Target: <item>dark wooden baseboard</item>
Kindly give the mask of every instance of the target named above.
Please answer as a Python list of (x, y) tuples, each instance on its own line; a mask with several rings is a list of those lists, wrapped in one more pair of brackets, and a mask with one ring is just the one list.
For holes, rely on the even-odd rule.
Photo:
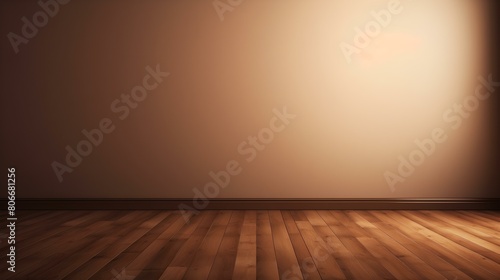
[[(493, 199), (216, 199), (208, 201), (200, 201), (195, 205), (192, 199), (20, 199), (16, 200), (16, 210), (23, 210), (176, 210), (181, 205), (198, 210), (224, 210), (233, 209), (237, 210), (262, 209), (274, 210), (279, 209), (285, 210), (306, 209), (357, 210), (500, 210), (500, 198)], [(4, 206), (7, 202), (3, 198)]]

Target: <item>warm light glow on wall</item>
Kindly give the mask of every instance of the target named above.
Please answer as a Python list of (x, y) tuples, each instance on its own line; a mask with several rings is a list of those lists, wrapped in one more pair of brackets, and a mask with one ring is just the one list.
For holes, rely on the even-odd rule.
[[(212, 180), (208, 172), (224, 170), (231, 159), (240, 163), (242, 170), (216, 198), (374, 198), (397, 197), (473, 197), (483, 195), (479, 188), (487, 168), (487, 153), (493, 145), (488, 139), (491, 122), (490, 99), (480, 100), (472, 111), (459, 119), (455, 104), (462, 104), (481, 87), (480, 94), (488, 90), (477, 78), (489, 76), (488, 7), (484, 1), (418, 0), (323, 1), (279, 0), (244, 1), (219, 15), (210, 1), (107, 1), (71, 2), (27, 45), (21, 45), (18, 56), (3, 55), (2, 74), (22, 67), (24, 82), (3, 78), (5, 90), (13, 93), (8, 102), (31, 109), (5, 109), (18, 123), (7, 128), (33, 127), (21, 135), (41, 140), (25, 146), (37, 150), (37, 156), (6, 150), (6, 155), (26, 162), (26, 170), (33, 170), (33, 188), (24, 190), (27, 197), (112, 197), (193, 198), (193, 188), (201, 188)], [(74, 172), (66, 174), (60, 185), (50, 166), (51, 161), (64, 161), (66, 144), (75, 146), (82, 137), (81, 130), (95, 128), (102, 117), (111, 117), (117, 127)], [(142, 81), (146, 66), (157, 64), (172, 74), (123, 122), (110, 111), (110, 103)], [(249, 162), (238, 150), (242, 142), (268, 128), (276, 114), (273, 109), (282, 110), (283, 106), (295, 117)], [(432, 138), (436, 129), (442, 129), (446, 141), (438, 144), (422, 163), (403, 177), (399, 171), (401, 158), (419, 157), (416, 141)], [(19, 18), (27, 12), (11, 2), (2, 5), (12, 7), (3, 19), (2, 35), (20, 28)], [(387, 181), (387, 171), (401, 177), (391, 188)], [(51, 189), (35, 188), (37, 182), (44, 182)], [(23, 94), (37, 92), (34, 98), (24, 98)]]
[[(240, 34), (256, 34), (230, 48), (235, 57), (248, 56), (238, 64), (243, 73), (259, 73), (260, 79), (243, 79), (255, 89), (250, 93), (286, 104), (298, 115), (297, 120), (278, 143), (263, 154), (259, 162), (251, 165), (237, 181), (243, 187), (224, 190), (224, 194), (231, 198), (242, 194), (252, 197), (274, 196), (327, 198), (332, 197), (402, 197), (445, 196), (451, 192), (459, 196), (475, 193), (470, 188), (481, 177), (482, 140), (487, 132), (485, 121), (486, 101), (459, 130), (453, 131), (441, 116), (448, 108), (474, 92), (478, 75), (488, 74), (486, 64), (484, 6), (472, 1), (400, 1), (398, 14), (393, 14), (390, 21), (360, 54), (354, 54), (349, 64), (338, 45), (343, 42), (354, 44), (357, 28), (363, 29), (374, 19), (372, 12), (379, 14), (391, 5), (391, 1), (331, 1), (318, 3), (291, 1), (284, 10), (279, 4), (274, 4), (276, 9), (266, 17), (259, 16), (258, 28), (235, 16), (230, 24), (245, 24), (247, 31)], [(407, 157), (415, 148), (414, 140), (431, 137), (432, 130), (441, 126), (449, 136), (447, 142), (439, 145), (431, 157), (391, 193), (383, 174), (386, 170), (397, 172), (400, 155)], [(228, 42), (219, 42), (221, 48)], [(226, 63), (238, 68), (227, 59)], [(252, 72), (245, 69), (253, 66)]]
[[(290, 22), (281, 24), (289, 27), (290, 40), (306, 43), (296, 50), (287, 48), (287, 52), (302, 53), (298, 58), (291, 55), (281, 61), (274, 60), (271, 64), (280, 66), (289, 63), (286, 68), (299, 73), (288, 80), (287, 91), (297, 92), (292, 99), (299, 116), (304, 118), (292, 150), (297, 154), (294, 168), (296, 176), (285, 175), (280, 178), (286, 180), (287, 194), (293, 189), (298, 197), (307, 196), (308, 189), (301, 189), (299, 185), (320, 186), (321, 196), (315, 191), (315, 196), (364, 197), (378, 196), (386, 184), (380, 175), (384, 169), (396, 172), (399, 163), (398, 156), (408, 157), (415, 148), (414, 139), (430, 138), (433, 128), (442, 127), (449, 136), (447, 142), (439, 145), (434, 154), (403, 183), (396, 185), (396, 192), (388, 196), (443, 196), (450, 191), (464, 195), (475, 192), (467, 188), (476, 183), (481, 174), (482, 141), (487, 131), (484, 115), (488, 107), (485, 101), (462, 128), (454, 132), (441, 115), (456, 102), (461, 103), (466, 96), (473, 94), (479, 74), (488, 74), (486, 65), (484, 8), (473, 1), (401, 1), (399, 14), (392, 14), (392, 19), (361, 53), (352, 55), (352, 62), (348, 65), (344, 56), (327, 48), (334, 43), (346, 42), (352, 44), (356, 34), (355, 27), (364, 31), (369, 22), (375, 21), (370, 11), (387, 10), (388, 1), (368, 1), (363, 3), (338, 5), (338, 0), (329, 7), (318, 7), (313, 11), (303, 7), (297, 7), (297, 15), (310, 11), (310, 17), (303, 22), (290, 18)], [(335, 9), (344, 11), (340, 18), (325, 15)], [(293, 56), (298, 67), (290, 66)], [(298, 34), (293, 30), (312, 30)]]

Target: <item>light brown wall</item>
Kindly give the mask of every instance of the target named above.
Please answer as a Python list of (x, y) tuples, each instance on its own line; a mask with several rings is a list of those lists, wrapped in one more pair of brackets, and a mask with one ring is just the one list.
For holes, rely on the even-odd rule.
[[(59, 12), (15, 53), (7, 36), (8, 32), (21, 33), (23, 15), (31, 19), (40, 8), (35, 1), (2, 1), (0, 5), (1, 57), (0, 67), (2, 123), (2, 167), (16, 166), (18, 198), (191, 198), (195, 187), (201, 190), (212, 180), (208, 172), (224, 170), (229, 160), (238, 162), (242, 170), (216, 197), (223, 198), (285, 198), (498, 197), (500, 192), (491, 185), (498, 180), (491, 171), (496, 158), (497, 114), (493, 109), (498, 96), (487, 98), (456, 131), (442, 116), (443, 112), (473, 93), (478, 85), (477, 76), (490, 74), (489, 26), (486, 1), (400, 1), (404, 8), (364, 52), (348, 64), (338, 45), (343, 41), (352, 43), (356, 26), (362, 27), (372, 19), (370, 12), (385, 9), (390, 1), (272, 1), (244, 1), (220, 20), (211, 1), (132, 1), (73, 1), (61, 6)], [(66, 146), (75, 147), (84, 137), (80, 130), (97, 128), (102, 118), (110, 118), (116, 128), (70, 173), (65, 173), (60, 183), (52, 167), (54, 161), (65, 164)], [(383, 175), (387, 171), (397, 173), (400, 155), (406, 157), (417, 148), (413, 140), (428, 138), (435, 128), (442, 128), (448, 137), (445, 143), (437, 144), (436, 151), (403, 182), (397, 184), (392, 191)], [(113, 101), (142, 83), (146, 66), (157, 67), (171, 74), (123, 120), (109, 107)], [(275, 114), (272, 109), (283, 110), (297, 116), (252, 160), (237, 150), (240, 144), (267, 127)], [(500, 74), (492, 73), (498, 81)]]

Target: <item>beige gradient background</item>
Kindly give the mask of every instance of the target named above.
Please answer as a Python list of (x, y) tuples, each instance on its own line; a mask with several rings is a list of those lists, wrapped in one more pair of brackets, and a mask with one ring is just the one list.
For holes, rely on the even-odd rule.
[[(363, 53), (348, 64), (339, 47), (340, 42), (353, 43), (354, 27), (362, 27), (372, 19), (370, 12), (385, 9), (389, 1), (349, 1), (247, 0), (226, 14), (222, 23), (210, 1), (125, 0), (87, 1), (72, 0), (26, 45), (21, 45), (19, 54), (15, 55), (6, 37), (8, 32), (20, 33), (22, 16), (31, 17), (39, 8), (35, 1), (2, 1), (0, 5), (1, 57), (0, 67), (2, 124), (1, 151), (2, 167), (16, 166), (18, 198), (192, 198), (192, 188), (201, 188), (210, 181), (209, 172), (223, 170), (228, 160), (238, 160), (244, 170), (219, 194), (218, 198), (420, 198), (499, 197), (499, 190), (489, 185), (494, 146), (494, 113), (489, 106), (497, 97), (488, 98), (455, 132), (441, 117), (443, 112), (475, 91), (477, 76), (490, 74), (486, 1), (400, 1), (403, 9)], [(64, 174), (64, 182), (59, 183), (51, 167), (53, 160), (64, 162), (66, 144), (74, 147), (83, 137), (80, 131), (97, 127), (99, 119), (110, 117), (117, 128), (71, 173)], [(383, 176), (385, 171), (396, 172), (399, 155), (407, 156), (416, 147), (413, 140), (429, 137), (432, 129), (442, 127), (448, 134), (448, 141), (438, 145), (435, 153), (392, 193)], [(112, 101), (141, 83), (145, 66), (157, 64), (172, 74), (124, 120), (120, 121), (109, 108)], [(284, 107), (297, 116), (251, 163), (236, 151), (239, 144), (269, 125), (273, 109)]]

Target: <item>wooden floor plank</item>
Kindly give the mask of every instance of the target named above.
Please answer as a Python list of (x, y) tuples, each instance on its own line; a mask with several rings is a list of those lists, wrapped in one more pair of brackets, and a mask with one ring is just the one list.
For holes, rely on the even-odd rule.
[(479, 254), (483, 257), (486, 257), (495, 262), (500, 264), (500, 246), (478, 237), (459, 228), (453, 227), (447, 223), (430, 216), (424, 215), (416, 211), (400, 211), (404, 216), (411, 218), (418, 223), (452, 241), (474, 252)]
[(343, 211), (329, 211), (333, 217), (342, 224), (336, 226), (332, 229), (336, 235), (337, 234), (339, 239), (344, 245), (356, 258), (371, 275), (385, 279), (391, 279), (395, 277), (386, 269), (382, 263), (378, 262), (374, 256), (359, 242), (358, 238), (363, 237), (365, 233), (358, 227), (345, 215)]
[(197, 251), (191, 264), (183, 278), (187, 280), (207, 279), (214, 261), (221, 242), (225, 231), (232, 214), (231, 211), (219, 211), (204, 239)]
[(323, 279), (327, 278), (338, 279), (346, 279), (346, 277), (338, 264), (332, 256), (327, 248), (329, 248), (323, 240), (317, 235), (309, 221), (296, 221), (297, 227), (301, 233), (302, 236), (307, 247), (311, 253), (312, 258), (320, 274)]
[(197, 251), (200, 246), (213, 223), (214, 219), (216, 219), (216, 211), (207, 211), (199, 214), (205, 216), (194, 232), (192, 233), (190, 238), (187, 239), (184, 245), (180, 249), (175, 256), (169, 266), (189, 268), (192, 262)]
[(183, 279), (184, 274), (186, 273), (187, 269), (186, 267), (168, 267), (160, 277), (159, 279), (162, 280), (178, 280)]
[(257, 279), (268, 280), (280, 280), (275, 254), (269, 215), (268, 211), (257, 211), (257, 237), (256, 235), (257, 256), (256, 254), (257, 260), (256, 273)]
[(241, 233), (241, 229), (243, 224), (245, 213), (244, 211), (233, 211), (233, 214), (226, 229), (213, 264), (209, 275), (208, 279), (212, 280), (225, 279), (231, 279), (233, 273), (236, 260), (237, 250), (238, 252), (239, 237)]
[(447, 223), (453, 227), (458, 228), (476, 236), (483, 239), (500, 246), (500, 232), (491, 229), (483, 226), (475, 222), (475, 220), (467, 216), (461, 216), (455, 212), (448, 211), (444, 212), (439, 215), (435, 215), (430, 211), (420, 211), (427, 217), (432, 217), (443, 222)]
[[(382, 211), (383, 214), (386, 215), (399, 224), (404, 231), (419, 243), (420, 246), (423, 246), (437, 255), (451, 263), (461, 268), (461, 270), (473, 278), (486, 279), (494, 279), (496, 276), (489, 271), (485, 267), (481, 266), (481, 262), (477, 263), (470, 260), (468, 255), (465, 256), (461, 253), (471, 253), (462, 249), (461, 245), (455, 243), (443, 237), (398, 213), (391, 211)], [(488, 265), (490, 263), (482, 262)]]
[(155, 216), (154, 212), (150, 211), (133, 211), (116, 221), (115, 223), (118, 228), (113, 234), (118, 237), (118, 241), (113, 243), (106, 247), (94, 257), (66, 276), (65, 279), (88, 279), (118, 256), (141, 236), (146, 233), (149, 229), (139, 227), (145, 221)]
[(189, 238), (189, 237), (196, 229), (201, 222), (206, 217), (203, 215), (193, 215), (194, 211), (190, 217), (180, 230), (178, 231), (160, 248), (152, 260), (149, 261), (144, 268), (137, 276), (134, 280), (142, 280), (157, 279), (161, 277), (168, 268), (170, 263)]
[(459, 215), (467, 216), (471, 219), (476, 223), (482, 225), (495, 231), (500, 232), (500, 222), (494, 219), (492, 219), (490, 215), (483, 215), (482, 212), (474, 211), (457, 211), (456, 213), (461, 214)]
[[(456, 211), (318, 210), (246, 210), (211, 210), (190, 213), (191, 217), (187, 223), (180, 211), (22, 211), (19, 215), (16, 243), (16, 273), (0, 270), (0, 279), (62, 279), (66, 280), (93, 279), (134, 279), (138, 280), (161, 279), (265, 279), (274, 280), (319, 279), (500, 279), (500, 212), (488, 211)], [(0, 239), (0, 249), (7, 250), (6, 239)]]
[(184, 219), (180, 213), (172, 214), (173, 219), (169, 220), (169, 226), (164, 229), (154, 240), (154, 241), (138, 254), (134, 261), (125, 267), (128, 271), (133, 272), (138, 272), (134, 275), (140, 274), (151, 261), (153, 261), (159, 252), (170, 240), (186, 223)]
[(317, 211), (324, 221), (324, 225), (313, 227), (318, 234), (325, 242), (327, 246), (331, 249), (329, 253), (337, 262), (348, 279), (378, 279), (379, 277), (370, 273), (369, 269), (365, 269), (363, 264), (359, 262), (356, 258), (345, 246), (335, 234), (329, 226), (330, 222), (333, 226), (337, 222), (327, 211)]
[[(320, 280), (321, 277), (312, 257), (297, 227), (296, 222), (293, 217), (291, 211), (282, 211), (283, 219), (293, 247), (296, 255), (297, 260), (300, 266), (294, 267), (284, 274), (280, 274), (281, 278), (286, 279), (297, 277), (294, 275), (301, 275), (304, 279), (313, 280)], [(303, 219), (295, 215), (293, 215), (301, 221), (306, 221), (307, 219), (304, 215)]]
[[(388, 250), (384, 244), (378, 241), (378, 239), (370, 234), (369, 230), (374, 230), (376, 227), (352, 211), (345, 211), (346, 216), (353, 221), (352, 227), (357, 227), (363, 234), (363, 236), (357, 238), (362, 245), (397, 279), (407, 278), (410, 279), (419, 279), (423, 274), (419, 276), (419, 272), (414, 270), (409, 266), (403, 262), (394, 254), (389, 250)], [(413, 275), (413, 277), (409, 276)]]
[(109, 279), (110, 273), (123, 271), (125, 273), (134, 277), (141, 273), (138, 271), (127, 271), (126, 266), (136, 259), (138, 255), (148, 246), (166, 229), (171, 225), (171, 222), (177, 220), (177, 215), (173, 216), (169, 214), (173, 213), (169, 210), (166, 217), (160, 212), (149, 219), (144, 221), (135, 229), (130, 239), (123, 245), (125, 248), (121, 253), (96, 272), (90, 279), (96, 280), (101, 279)]
[(252, 210), (248, 210), (245, 214), (244, 220), (241, 231), (237, 254), (235, 262), (233, 274), (232, 279), (236, 279), (249, 280), (256, 279), (256, 260), (257, 256), (256, 247), (256, 211)]
[[(273, 210), (269, 211), (271, 227), (273, 238), (274, 246), (276, 257), (278, 267), (279, 275), (289, 275), (292, 270), (300, 267), (296, 257), (294, 249), (290, 240), (290, 236), (289, 235), (282, 216), (281, 211)], [(297, 274), (293, 276), (299, 279), (303, 279), (302, 275)]]
[(370, 234), (375, 237), (386, 246), (389, 250), (410, 267), (420, 276), (424, 279), (442, 279), (448, 275), (454, 275), (459, 279), (472, 279), (442, 258), (434, 253), (425, 246), (421, 246), (411, 235), (407, 235), (404, 230), (404, 226), (399, 225), (378, 211), (358, 211), (357, 213), (368, 220), (378, 228), (375, 230), (369, 229)]
[[(100, 235), (104, 236), (110, 232), (111, 223), (107, 221), (102, 221), (103, 218), (108, 216), (111, 212), (102, 212), (98, 211), (87, 217), (88, 219), (78, 227), (72, 228), (68, 231), (52, 236), (49, 242), (42, 243), (33, 248), (25, 249), (28, 252), (26, 257), (24, 252), (20, 250), (20, 260), (29, 267), (34, 268), (30, 273), (40, 275), (40, 273), (47, 273), (55, 266), (61, 266), (61, 259), (67, 260), (75, 254), (70, 252), (80, 252), (97, 241)], [(26, 277), (29, 275), (22, 272), (17, 274), (17, 277)], [(59, 274), (60, 272), (54, 271), (50, 274)], [(53, 246), (59, 243), (65, 246)]]

